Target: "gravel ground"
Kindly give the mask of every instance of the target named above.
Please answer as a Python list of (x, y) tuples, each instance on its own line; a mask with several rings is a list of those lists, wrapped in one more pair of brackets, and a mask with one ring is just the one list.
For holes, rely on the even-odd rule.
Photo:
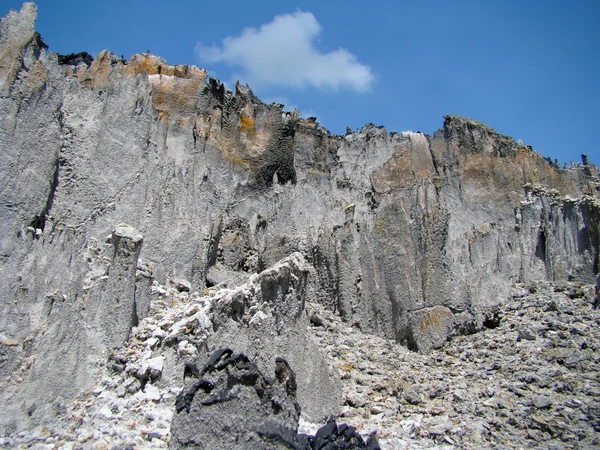
[(414, 353), (392, 342), (365, 334), (345, 324), (318, 305), (310, 305), (310, 314), (320, 318), (325, 326), (314, 326), (315, 336), (337, 367), (344, 382), (345, 405), (340, 419), (367, 433), (377, 430), (383, 448), (599, 448), (600, 441), (600, 313), (592, 307), (595, 287), (569, 284), (555, 286), (546, 282), (527, 287), (516, 286), (511, 300), (499, 309), (494, 323), (488, 323), (489, 328), (472, 335), (456, 337), (442, 349), (426, 355)]

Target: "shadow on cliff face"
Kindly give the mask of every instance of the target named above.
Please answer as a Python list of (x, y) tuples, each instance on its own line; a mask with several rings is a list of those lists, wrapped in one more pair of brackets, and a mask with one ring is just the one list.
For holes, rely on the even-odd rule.
[(59, 64), (64, 65), (69, 65), (76, 66), (82, 63), (89, 67), (92, 63), (94, 59), (89, 53), (85, 52), (81, 52), (77, 53), (72, 53), (67, 55), (63, 55), (59, 54), (57, 56)]

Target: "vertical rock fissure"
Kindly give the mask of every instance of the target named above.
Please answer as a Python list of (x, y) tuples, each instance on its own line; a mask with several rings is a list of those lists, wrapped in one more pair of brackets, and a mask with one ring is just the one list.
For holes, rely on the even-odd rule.
[(38, 215), (34, 217), (29, 225), (35, 229), (39, 229), (43, 232), (45, 228), (46, 219), (49, 215), (53, 205), (55, 195), (58, 188), (59, 181), (60, 161), (59, 153), (57, 150), (55, 157), (54, 171), (53, 171), (51, 179), (48, 193), (45, 205)]

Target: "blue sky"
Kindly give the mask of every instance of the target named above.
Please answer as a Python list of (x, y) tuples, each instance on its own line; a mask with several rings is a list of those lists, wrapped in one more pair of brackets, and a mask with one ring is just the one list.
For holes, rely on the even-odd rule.
[[(94, 55), (105, 48), (125, 57), (148, 50), (174, 64), (192, 64), (209, 69), (210, 74), (230, 84), (237, 78), (247, 83), (262, 100), (286, 103), (286, 109), (297, 108), (305, 115), (316, 115), (319, 122), (333, 133), (344, 134), (347, 126), (356, 129), (370, 122), (387, 127), (388, 131), (414, 130), (431, 134), (442, 126), (444, 114), (453, 113), (476, 119), (533, 147), (537, 151), (561, 162), (578, 161), (584, 152), (593, 163), (600, 164), (600, 149), (595, 135), (600, 128), (600, 1), (558, 1), (554, 0), (374, 1), (265, 1), (105, 0), (101, 1), (39, 0), (37, 28), (52, 51), (63, 53), (86, 51)], [(0, 14), (4, 15), (11, 8), (20, 8), (21, 1), (2, 0)]]

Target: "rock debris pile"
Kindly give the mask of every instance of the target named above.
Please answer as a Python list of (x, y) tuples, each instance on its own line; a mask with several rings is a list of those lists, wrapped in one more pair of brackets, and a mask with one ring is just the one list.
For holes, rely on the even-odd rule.
[[(413, 352), (392, 341), (361, 332), (318, 304), (307, 305), (313, 336), (341, 377), (344, 404), (338, 420), (355, 428), (327, 425), (340, 435), (356, 429), (363, 437), (376, 434), (382, 449), (457, 448), (592, 448), (600, 445), (600, 313), (594, 306), (595, 286), (572, 283), (557, 284), (540, 282), (515, 287), (510, 301), (496, 310), (485, 331), (455, 338), (443, 348), (426, 355)], [(196, 361), (210, 332), (211, 305), (217, 295), (200, 295), (154, 284), (155, 295), (149, 316), (139, 323), (126, 346), (112, 355), (95, 389), (66, 406), (55, 427), (40, 428), (35, 433), (2, 439), (5, 446), (24, 448), (166, 448), (172, 440), (172, 422), (177, 410), (176, 403), (199, 377), (181, 361), (175, 367), (164, 366), (170, 352), (175, 352), (185, 361)], [(280, 436), (295, 439), (294, 423), (299, 414), (293, 401), (284, 398), (288, 427), (276, 427)], [(321, 425), (300, 419), (300, 432), (318, 435)], [(259, 372), (253, 363), (238, 359), (234, 361), (252, 372)], [(223, 420), (232, 420), (222, 413)]]
[[(198, 293), (160, 285), (155, 282), (148, 316), (132, 329), (131, 336), (124, 346), (112, 352), (107, 363), (101, 371), (96, 387), (68, 404), (63, 404), (55, 426), (38, 427), (33, 433), (20, 433), (12, 437), (0, 437), (0, 444), (21, 448), (73, 449), (138, 448), (166, 448), (171, 443), (172, 448), (196, 448), (194, 442), (201, 440), (207, 448), (281, 448), (276, 445), (291, 445), (298, 450), (329, 449), (379, 448), (373, 432), (365, 441), (355, 428), (330, 421), (321, 427), (303, 421), (303, 429), (313, 432), (314, 436), (304, 433), (297, 435), (300, 407), (296, 399), (296, 377), (285, 360), (279, 359), (275, 366), (275, 383), (264, 377), (256, 365), (243, 354), (232, 355), (232, 350), (223, 350), (212, 353), (201, 375), (195, 363), (207, 348), (207, 340), (213, 333), (214, 304), (224, 297), (248, 289), (248, 283), (235, 290), (206, 290), (203, 296)], [(203, 396), (195, 395), (202, 386), (207, 393)], [(264, 408), (255, 408), (256, 401), (264, 403)], [(248, 393), (260, 393), (260, 398), (253, 398)], [(174, 432), (178, 439), (172, 439), (172, 423)], [(264, 319), (270, 318), (263, 312)]]
[(555, 284), (543, 282), (514, 288), (511, 300), (497, 310), (485, 331), (455, 338), (443, 348), (426, 355), (411, 352), (390, 341), (363, 334), (317, 305), (310, 305), (313, 317), (319, 317), (313, 329), (321, 345), (340, 371), (346, 401), (340, 418), (363, 432), (378, 431), (382, 448), (596, 448), (600, 443), (600, 312), (593, 307), (595, 287), (569, 283)]
[(181, 392), (183, 370), (180, 363), (175, 368), (165, 365), (166, 358), (173, 353), (184, 358), (195, 358), (208, 334), (211, 298), (154, 283), (152, 288), (153, 294), (148, 316), (133, 328), (129, 339), (124, 346), (112, 352), (99, 377), (94, 389), (64, 405), (55, 427), (39, 427), (34, 434), (20, 433), (15, 439), (5, 438), (5, 445), (10, 446), (44, 448), (91, 448), (98, 449), (119, 447), (126, 448), (166, 448), (169, 440), (176, 396)]

